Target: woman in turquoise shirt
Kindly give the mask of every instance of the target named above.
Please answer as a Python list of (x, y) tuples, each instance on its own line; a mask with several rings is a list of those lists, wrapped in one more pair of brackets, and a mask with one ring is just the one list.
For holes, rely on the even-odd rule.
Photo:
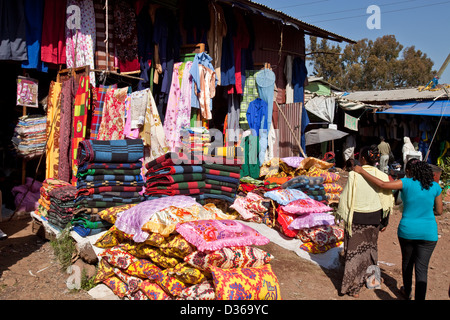
[(416, 159), (412, 159), (406, 163), (405, 169), (406, 177), (395, 181), (385, 182), (367, 173), (362, 167), (356, 166), (354, 170), (361, 175), (368, 181), (383, 189), (400, 190), (404, 208), (397, 232), (401, 248), (402, 256), (402, 268), (403, 286), (401, 289), (407, 299), (411, 299), (412, 287), (412, 275), (414, 267), (415, 269), (415, 300), (425, 300), (427, 285), (427, 279), (428, 265), (432, 254), (438, 239), (437, 223), (435, 217), (435, 212), (439, 215), (443, 212), (442, 190), (438, 183), (434, 182), (431, 166), (425, 162)]

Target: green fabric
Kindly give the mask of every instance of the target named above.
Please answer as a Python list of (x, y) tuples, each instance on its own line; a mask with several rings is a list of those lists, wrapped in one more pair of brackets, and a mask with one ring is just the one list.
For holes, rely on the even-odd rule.
[(246, 70), (246, 78), (245, 83), (244, 90), (240, 107), (240, 114), (239, 119), (240, 127), (243, 131), (250, 129), (247, 119), (246, 113), (250, 102), (254, 100), (259, 97), (257, 87), (255, 74), (260, 70)]
[(206, 179), (205, 182), (207, 184), (209, 184), (223, 186), (234, 188), (235, 188), (238, 186), (234, 183), (233, 183), (222, 181), (214, 180), (210, 179)]
[(205, 164), (203, 165), (205, 169), (209, 169), (225, 171), (239, 173), (241, 169), (240, 170), (240, 166), (236, 166), (223, 164)]
[(79, 178), (84, 177), (88, 175), (138, 175), (141, 173), (140, 169), (89, 169), (85, 172), (78, 172), (76, 176)]

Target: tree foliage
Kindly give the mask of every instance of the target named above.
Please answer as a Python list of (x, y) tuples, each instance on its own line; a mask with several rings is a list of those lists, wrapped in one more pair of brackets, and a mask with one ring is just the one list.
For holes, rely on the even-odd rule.
[(308, 56), (314, 75), (322, 77), (327, 81), (345, 90), (376, 90), (425, 85), (434, 77), (433, 63), (427, 55), (413, 46), (404, 48), (396, 39), (394, 35), (386, 35), (375, 40), (362, 39), (354, 44), (349, 44), (342, 48), (338, 45), (331, 45), (325, 38), (320, 41), (315, 37), (310, 37), (309, 52), (313, 53)]

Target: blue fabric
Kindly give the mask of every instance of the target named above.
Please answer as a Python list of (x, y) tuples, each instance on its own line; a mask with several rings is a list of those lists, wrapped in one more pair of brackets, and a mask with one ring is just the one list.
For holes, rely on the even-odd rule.
[[(293, 59), (292, 82), (294, 93), (294, 103), (299, 102), (304, 103), (304, 84), (307, 77), (307, 70), (304, 59), (297, 57)], [(303, 104), (302, 112), (301, 135), (301, 146), (304, 151), (306, 146), (305, 130), (307, 126), (310, 122), (306, 109)]]
[(36, 69), (42, 72), (48, 72), (48, 67), (45, 63), (41, 61), (40, 56), (41, 56), (40, 52), (42, 31), (42, 24), (44, 9), (44, 0), (25, 0), (24, 3), (25, 12), (26, 28), (26, 39), (28, 56), (28, 60), (22, 63), (22, 68), (32, 69)]
[(221, 86), (235, 85), (236, 81), (235, 79), (234, 52), (233, 37), (236, 33), (235, 26), (238, 24), (234, 16), (232, 7), (226, 5), (222, 5), (223, 9), (225, 21), (227, 26), (227, 35), (223, 38), (222, 47), (221, 70)]
[(405, 239), (414, 240), (438, 241), (438, 234), (437, 225), (433, 210), (435, 198), (442, 192), (442, 190), (438, 183), (434, 182), (433, 183), (429, 190), (423, 189), (419, 181), (408, 178), (403, 178), (401, 180), (403, 185), (401, 193), (401, 198), (403, 202), (404, 208), (401, 220), (398, 227), (398, 236)]
[(210, 174), (206, 174), (205, 176), (207, 180), (208, 179), (222, 181), (227, 182), (239, 184), (240, 179), (230, 177), (222, 176)]
[(252, 131), (252, 136), (259, 136), (260, 129), (268, 130), (268, 107), (267, 102), (261, 99), (262, 98), (258, 98), (250, 102), (249, 106), (247, 110), (247, 121)]
[[(203, 52), (202, 53), (196, 54), (191, 67), (190, 72), (193, 82), (197, 86), (192, 85), (191, 103), (191, 107), (200, 108), (199, 100), (196, 94), (200, 92), (200, 84), (199, 65), (202, 65), (214, 71), (214, 67), (212, 64), (212, 59), (207, 53)], [(210, 106), (212, 110), (212, 98), (211, 100)], [(217, 86), (218, 79), (217, 81), (217, 77), (215, 83)], [(197, 88), (197, 93), (195, 92), (195, 88)]]
[[(260, 148), (259, 151), (259, 158), (260, 164), (264, 163), (266, 153), (268, 145), (268, 131), (270, 128), (272, 120), (273, 107), (274, 91), (275, 77), (275, 73), (269, 69), (265, 69), (256, 73), (255, 77), (260, 98), (267, 103), (267, 119), (262, 119), (262, 121), (266, 121), (266, 126), (261, 133), (259, 141)], [(263, 124), (260, 125), (263, 127)]]

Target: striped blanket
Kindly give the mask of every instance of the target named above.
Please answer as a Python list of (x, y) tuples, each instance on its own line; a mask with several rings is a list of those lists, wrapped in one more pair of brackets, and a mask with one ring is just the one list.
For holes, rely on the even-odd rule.
[(88, 162), (98, 162), (121, 163), (127, 163), (138, 162), (144, 155), (143, 139), (126, 139), (124, 140), (85, 140), (80, 142), (78, 146), (77, 159), (79, 167)]

